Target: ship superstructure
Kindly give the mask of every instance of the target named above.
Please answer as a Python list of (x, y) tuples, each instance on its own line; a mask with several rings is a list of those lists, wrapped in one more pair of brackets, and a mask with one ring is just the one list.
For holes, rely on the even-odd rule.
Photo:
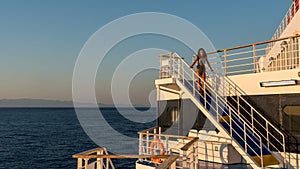
[[(207, 73), (206, 81), (202, 80), (183, 58), (176, 53), (172, 52), (160, 55), (160, 76), (155, 82), (157, 90), (157, 124), (152, 128), (139, 132), (139, 150), (138, 155), (124, 156), (108, 154), (104, 147), (75, 155), (78, 160), (78, 168), (114, 168), (111, 159), (116, 158), (136, 158), (136, 169), (159, 168), (201, 168), (207, 162), (228, 167), (237, 165), (241, 168), (300, 168), (299, 152), (300, 132), (300, 50), (300, 24), (299, 1), (295, 0), (282, 21), (271, 40), (208, 52), (208, 58), (215, 71)], [(199, 92), (197, 78), (204, 84)]]

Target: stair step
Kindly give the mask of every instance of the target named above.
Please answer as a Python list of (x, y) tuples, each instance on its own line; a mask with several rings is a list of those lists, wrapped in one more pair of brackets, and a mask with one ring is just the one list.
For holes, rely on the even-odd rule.
[[(266, 166), (274, 165), (278, 165), (279, 163), (279, 161), (271, 154), (267, 155), (263, 155), (263, 164), (264, 168)], [(252, 156), (252, 158), (256, 161), (259, 166), (261, 166), (261, 158), (257, 156)]]

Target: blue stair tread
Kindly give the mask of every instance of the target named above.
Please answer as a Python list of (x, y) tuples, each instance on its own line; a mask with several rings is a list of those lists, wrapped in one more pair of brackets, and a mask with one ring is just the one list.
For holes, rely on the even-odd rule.
[[(251, 131), (247, 131), (246, 141), (248, 146), (247, 147), (247, 151), (250, 156), (254, 156), (261, 153), (260, 150), (259, 146), (260, 144), (257, 138), (253, 136), (250, 132)], [(232, 136), (238, 143), (244, 150), (245, 148), (245, 141), (243, 140), (244, 136), (243, 130), (237, 127), (232, 129), (234, 130), (233, 131)], [(267, 155), (272, 153), (263, 145), (262, 147), (262, 151), (263, 155)], [(229, 124), (225, 122), (221, 122), (221, 125), (229, 132), (230, 132), (230, 128)], [(251, 135), (251, 140), (250, 138)]]

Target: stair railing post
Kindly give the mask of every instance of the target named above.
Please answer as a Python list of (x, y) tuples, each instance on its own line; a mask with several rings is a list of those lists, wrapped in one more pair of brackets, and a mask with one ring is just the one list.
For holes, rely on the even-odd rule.
[(231, 138), (233, 134), (232, 131), (233, 133), (232, 128), (232, 117), (231, 108), (229, 108), (229, 118), (230, 130), (230, 134)]
[(185, 74), (184, 67), (184, 63), (183, 62), (185, 61), (181, 61), (181, 71), (182, 77), (183, 85), (185, 85)]
[(254, 121), (253, 112), (253, 108), (251, 108), (251, 122), (252, 128), (254, 131)]
[(269, 126), (267, 121), (266, 120), (266, 124), (267, 138), (267, 145), (269, 150), (270, 146), (268, 145), (270, 145), (269, 134)]
[(246, 125), (244, 121), (243, 125), (244, 129), (243, 127), (244, 136), (245, 148), (245, 152), (247, 153), (248, 152), (247, 149), (247, 138)]
[(238, 112), (239, 118), (241, 117), (240, 104), (240, 98), (239, 100), (240, 96), (236, 95), (237, 99)]
[[(286, 159), (287, 159), (286, 156), (286, 149), (285, 151), (286, 148), (285, 143), (285, 139), (284, 135), (282, 135), (283, 145), (282, 144), (283, 147), (284, 157), (285, 155), (284, 160), (285, 166), (288, 167)], [(291, 152), (289, 152), (290, 154), (288, 155), (291, 155)], [(297, 162), (298, 164), (298, 160), (297, 158)], [(297, 146), (298, 146), (298, 145), (297, 144)], [(297, 153), (298, 155), (298, 152)]]
[(216, 95), (216, 102), (215, 100), (216, 104), (216, 108), (217, 120), (219, 122), (218, 118), (219, 114), (218, 108), (219, 110), (218, 99), (218, 95)]
[(263, 158), (263, 153), (262, 146), (263, 148), (261, 137), (259, 137), (260, 139), (260, 152), (261, 164), (261, 168), (263, 169), (264, 168), (264, 164), (263, 166), (264, 163)]
[(195, 82), (196, 78), (195, 80), (195, 75), (192, 69), (192, 82), (193, 92), (193, 96), (195, 96)]
[[(205, 106), (206, 109), (207, 107), (207, 100), (206, 87), (205, 88), (206, 85), (204, 80), (201, 80), (203, 84), (203, 88), (202, 91), (203, 89), (204, 98), (205, 102), (204, 100)], [(199, 80), (201, 79), (200, 77)], [(200, 87), (201, 89), (201, 84)]]

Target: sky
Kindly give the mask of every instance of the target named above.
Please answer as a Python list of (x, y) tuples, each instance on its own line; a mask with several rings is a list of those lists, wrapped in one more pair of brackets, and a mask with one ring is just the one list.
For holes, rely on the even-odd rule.
[[(72, 77), (76, 60), (84, 44), (98, 29), (112, 21), (127, 15), (143, 12), (158, 12), (171, 14), (185, 19), (195, 25), (205, 33), (217, 49), (266, 40), (270, 39), (293, 0), (253, 0), (249, 1), (235, 0), (218, 1), (204, 0), (192, 0), (188, 1), (170, 0), (159, 1), (155, 0), (92, 0), (88, 1), (78, 0), (25, 0), (0, 0), (0, 99), (9, 99), (26, 98), (60, 100), (72, 100)], [(109, 55), (107, 63), (99, 67), (96, 79), (96, 96), (99, 102), (107, 104), (112, 103), (110, 84), (110, 79), (116, 67), (112, 66), (116, 60), (121, 60), (123, 54), (149, 47), (157, 47), (161, 44), (162, 48), (166, 47), (159, 38), (150, 35), (142, 38), (137, 36), (127, 40), (129, 43), (120, 43)], [(147, 76), (137, 75), (130, 85), (129, 91), (130, 99), (137, 104), (147, 103), (148, 95), (154, 87), (154, 80), (157, 74), (153, 69), (146, 72)], [(170, 43), (174, 45), (168, 49), (176, 49), (176, 43)], [(127, 73), (125, 68), (122, 73)], [(129, 45), (131, 50), (127, 50)]]

